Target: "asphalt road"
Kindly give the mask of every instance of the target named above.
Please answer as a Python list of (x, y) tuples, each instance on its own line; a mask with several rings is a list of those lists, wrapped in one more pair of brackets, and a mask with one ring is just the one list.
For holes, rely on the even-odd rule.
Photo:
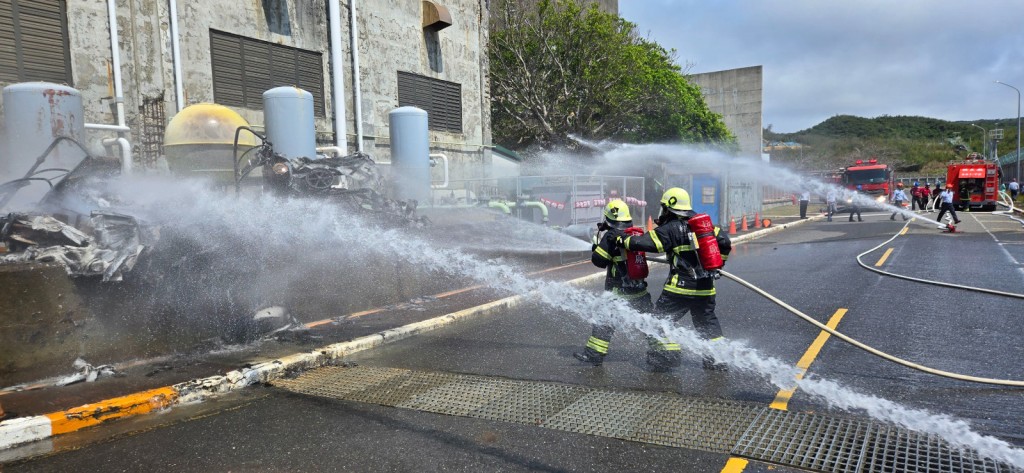
[[(215, 402), (176, 409), (168, 414), (112, 424), (55, 439), (54, 453), (4, 465), (2, 471), (137, 471), (141, 470), (220, 471), (724, 471), (728, 455), (639, 443), (520, 425), (303, 396), (266, 386)], [(879, 276), (858, 266), (854, 258), (900, 231), (904, 222), (889, 220), (887, 214), (865, 214), (865, 222), (812, 222), (739, 246), (725, 268), (824, 323), (844, 308), (838, 330), (878, 349), (934, 368), (982, 377), (1024, 379), (1024, 331), (1020, 322), (1024, 309), (1019, 300)], [(617, 333), (604, 367), (581, 365), (570, 354), (581, 348), (589, 333), (589, 323), (563, 310), (532, 303), (508, 312), (463, 323), (364, 352), (346, 360), (360, 365), (460, 373), (646, 391), (669, 391), (687, 395), (772, 404), (779, 392), (761, 373), (748, 371), (704, 372), (695, 356), (688, 357), (681, 368), (665, 374), (648, 371), (642, 358), (646, 346), (639, 333)], [(808, 369), (808, 375), (834, 381), (850, 390), (887, 399), (904, 406), (967, 421), (974, 430), (1023, 447), (1024, 390), (938, 378), (882, 360), (832, 337), (826, 341)], [(962, 234), (941, 233), (932, 224), (915, 224), (890, 244), (862, 258), (866, 264), (899, 274), (1014, 292), (1024, 292), (1024, 237), (1019, 224), (997, 214), (963, 214)], [(760, 354), (796, 364), (821, 331), (735, 283), (724, 279), (719, 282), (718, 313), (727, 337), (743, 341)], [(864, 417), (862, 409), (839, 410), (845, 400), (809, 396), (797, 389), (787, 404), (790, 411), (833, 412)], [(775, 466), (751, 462), (744, 471), (793, 471)], [(658, 267), (650, 279), (656, 289), (665, 273)]]

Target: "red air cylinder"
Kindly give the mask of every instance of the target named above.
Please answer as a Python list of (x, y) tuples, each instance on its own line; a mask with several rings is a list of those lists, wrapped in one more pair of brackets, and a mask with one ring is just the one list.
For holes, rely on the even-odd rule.
[(694, 235), (697, 255), (703, 269), (707, 271), (716, 270), (722, 268), (724, 264), (717, 242), (713, 224), (709, 215), (705, 214), (696, 214), (688, 219), (687, 224), (690, 230)]
[[(627, 274), (630, 279), (638, 280), (647, 279), (649, 272), (649, 268), (644, 251), (630, 251), (626, 250), (625, 254), (627, 270)], [(644, 234), (644, 229), (635, 226), (624, 229), (624, 233), (629, 236), (639, 236)]]

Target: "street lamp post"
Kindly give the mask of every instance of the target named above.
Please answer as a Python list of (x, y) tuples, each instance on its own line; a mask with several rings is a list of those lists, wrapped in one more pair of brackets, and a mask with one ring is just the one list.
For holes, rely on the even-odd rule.
[(994, 82), (1004, 85), (1013, 89), (1017, 92), (1018, 97), (1017, 110), (1017, 140), (1016, 163), (1016, 177), (1019, 181), (1021, 179), (1020, 166), (1020, 151), (1021, 135), (1020, 137), (1021, 129), (1021, 116), (1020, 112), (1021, 102), (1021, 94), (1020, 90), (1013, 86), (999, 81)]
[(982, 127), (972, 123), (971, 126), (978, 128), (983, 130), (983, 155), (988, 157), (988, 137), (987, 130)]

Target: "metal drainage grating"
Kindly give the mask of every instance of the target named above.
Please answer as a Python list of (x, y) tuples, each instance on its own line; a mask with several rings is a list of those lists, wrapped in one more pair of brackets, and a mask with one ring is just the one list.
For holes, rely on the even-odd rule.
[(703, 399), (687, 399), (674, 394), (634, 392), (592, 388), (549, 382), (520, 381), (482, 376), (357, 367), (326, 367), (310, 371), (294, 379), (275, 380), (274, 385), (300, 393), (351, 401), (365, 402), (438, 413), (541, 426), (553, 429), (677, 447), (682, 447), (727, 453), (751, 423), (765, 407), (759, 404)]
[(368, 367), (326, 367), (306, 372), (295, 379), (277, 379), (272, 384), (296, 392), (323, 397), (385, 405), (437, 413), (541, 426), (553, 429), (654, 444), (723, 453), (812, 471), (900, 473), (910, 471), (1020, 473), (1024, 471), (980, 457), (973, 451), (953, 447), (939, 438), (888, 425), (842, 417), (772, 410), (758, 403), (684, 397), (668, 393), (650, 393), (594, 388), (546, 382), (512, 380), (482, 376)]
[(936, 437), (886, 425), (845, 418), (767, 409), (750, 427), (736, 445), (732, 454), (766, 462), (787, 465), (810, 470), (833, 472), (886, 472), (899, 473), (912, 471), (943, 472), (1002, 472), (1017, 471), (1005, 465), (998, 465), (991, 460), (979, 458), (974, 452), (954, 448)]

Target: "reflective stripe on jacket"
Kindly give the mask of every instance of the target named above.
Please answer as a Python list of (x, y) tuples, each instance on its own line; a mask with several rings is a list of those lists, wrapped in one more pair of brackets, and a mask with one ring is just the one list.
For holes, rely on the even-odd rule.
[[(668, 222), (640, 236), (626, 238), (622, 244), (630, 250), (665, 253), (670, 264), (670, 271), (664, 287), (664, 291), (685, 296), (708, 296), (715, 295), (714, 278), (710, 276), (698, 277), (700, 265), (695, 248), (689, 237), (689, 230), (684, 220), (674, 218)], [(732, 248), (728, 233), (715, 226), (716, 238), (723, 260), (727, 260)]]

